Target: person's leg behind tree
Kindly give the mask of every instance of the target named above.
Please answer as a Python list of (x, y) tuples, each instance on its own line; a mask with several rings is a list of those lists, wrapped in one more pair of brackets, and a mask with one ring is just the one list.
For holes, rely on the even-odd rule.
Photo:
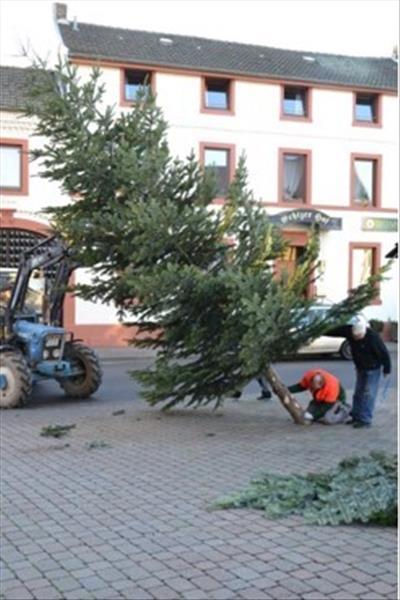
[(262, 374), (261, 376), (257, 377), (257, 382), (259, 383), (261, 390), (261, 394), (258, 398), (258, 400), (267, 400), (271, 398), (272, 394), (269, 388), (267, 380)]

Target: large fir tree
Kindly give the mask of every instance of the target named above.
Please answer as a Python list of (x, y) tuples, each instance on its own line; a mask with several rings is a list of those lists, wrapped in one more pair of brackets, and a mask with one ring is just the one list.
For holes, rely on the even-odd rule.
[(93, 279), (91, 285), (79, 286), (77, 292), (87, 299), (114, 303), (126, 320), (140, 327), (135, 343), (158, 348), (154, 368), (133, 373), (143, 385), (143, 395), (151, 403), (171, 407), (182, 401), (194, 406), (211, 402), (219, 404), (225, 396), (242, 387), (255, 376), (264, 374), (295, 422), (304, 423), (303, 410), (286, 388), (271, 365), (296, 351), (328, 328), (344, 322), (373, 299), (382, 272), (349, 294), (343, 301), (333, 306), (324, 319), (305, 325), (304, 318), (312, 302), (305, 293), (318, 265), (318, 232), (314, 231), (300, 263), (293, 274), (277, 273), (274, 267), (286, 244), (262, 207), (256, 203), (248, 189), (245, 161), (241, 158), (225, 204), (220, 210), (212, 202), (215, 190), (212, 177), (203, 172), (193, 155), (182, 161), (172, 157), (167, 142), (167, 125), (153, 97), (144, 92), (131, 111), (120, 114), (103, 104), (104, 92), (98, 71), (94, 70), (88, 80), (80, 82), (75, 68), (60, 63), (52, 73), (36, 66), (31, 99), (26, 113), (36, 118), (36, 133), (47, 141), (33, 156), (40, 161), (42, 177), (58, 182), (64, 192), (74, 198), (71, 203), (48, 211), (54, 227), (74, 249), (81, 264), (92, 269)]

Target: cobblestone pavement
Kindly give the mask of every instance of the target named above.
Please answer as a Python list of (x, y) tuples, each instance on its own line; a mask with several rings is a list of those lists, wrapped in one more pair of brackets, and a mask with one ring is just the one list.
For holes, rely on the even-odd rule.
[[(396, 598), (396, 535), (394, 529), (362, 526), (321, 527), (305, 525), (299, 517), (269, 522), (260, 512), (243, 510), (207, 511), (210, 502), (224, 494), (238, 489), (263, 470), (285, 473), (329, 468), (345, 455), (366, 453), (373, 449), (395, 450), (396, 422), (394, 396), (376, 411), (376, 424), (369, 430), (356, 430), (345, 426), (327, 427), (316, 425), (306, 428), (294, 425), (277, 402), (262, 403), (251, 399), (227, 402), (222, 412), (213, 413), (211, 409), (179, 410), (164, 415), (140, 401), (120, 402), (115, 390), (115, 400), (104, 403), (61, 401), (2, 413), (2, 597), (6, 599), (148, 599), (280, 599), (301, 598), (306, 600), (363, 598), (367, 599)], [(73, 423), (77, 426), (61, 439), (40, 437), (42, 426)], [(118, 409), (126, 412), (112, 416)]]

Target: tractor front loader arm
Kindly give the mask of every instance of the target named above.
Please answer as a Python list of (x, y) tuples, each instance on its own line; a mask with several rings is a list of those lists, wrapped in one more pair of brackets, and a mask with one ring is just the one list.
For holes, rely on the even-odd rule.
[[(30, 278), (33, 271), (37, 269), (48, 269), (64, 260), (67, 268), (58, 269), (57, 274), (60, 270), (60, 279), (68, 274), (68, 279), (74, 267), (70, 257), (70, 250), (63, 246), (56, 236), (47, 238), (24, 253), (21, 257), (17, 273), (8, 303), (5, 310), (4, 323), (6, 331), (11, 333), (13, 320), (15, 315), (22, 312), (25, 302)], [(61, 314), (62, 307), (57, 308), (57, 300), (64, 300), (65, 290), (61, 297), (59, 296), (53, 298), (50, 306), (51, 312), (56, 316)]]

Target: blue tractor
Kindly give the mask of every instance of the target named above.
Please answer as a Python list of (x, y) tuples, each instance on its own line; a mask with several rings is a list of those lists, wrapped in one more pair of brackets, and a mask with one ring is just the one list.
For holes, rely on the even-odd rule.
[[(70, 252), (54, 235), (44, 240), (23, 254), (14, 281), (0, 285), (2, 300), (1, 311), (0, 364), (0, 409), (21, 407), (32, 393), (33, 384), (39, 380), (54, 379), (58, 382), (68, 396), (74, 398), (86, 398), (94, 394), (101, 384), (102, 372), (97, 354), (62, 327), (63, 304), (69, 278), (72, 272), (77, 266)], [(34, 278), (41, 273), (44, 284), (43, 293), (35, 292)]]

